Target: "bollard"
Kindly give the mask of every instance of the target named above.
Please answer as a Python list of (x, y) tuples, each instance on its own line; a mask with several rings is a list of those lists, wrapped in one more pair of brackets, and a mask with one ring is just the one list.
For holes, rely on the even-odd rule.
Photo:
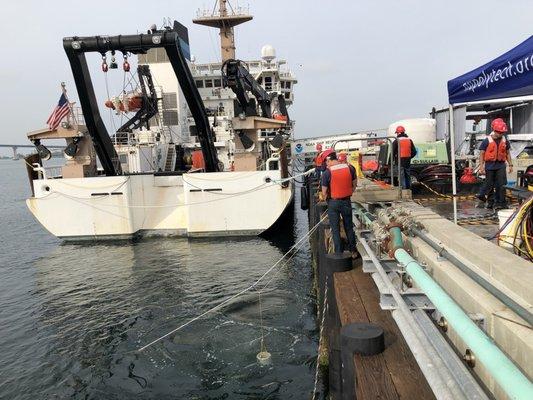
[[(325, 322), (327, 331), (335, 332), (335, 328), (340, 326), (340, 318), (338, 312), (334, 287), (334, 272), (345, 272), (352, 269), (353, 265), (350, 253), (345, 252), (341, 254), (327, 254), (325, 257), (325, 264), (322, 269), (324, 275), (323, 280), (328, 282), (328, 296), (327, 300), (328, 304), (328, 310), (325, 318)], [(338, 341), (339, 332), (337, 331), (331, 340)]]
[(341, 376), (342, 385), (341, 390), (343, 400), (354, 399), (356, 395), (356, 384), (354, 358), (354, 354), (359, 354), (367, 356), (377, 355), (383, 351), (385, 347), (384, 342), (384, 332), (382, 328), (374, 324), (366, 323), (353, 323), (340, 328), (340, 338), (342, 369)]
[(338, 311), (334, 287), (334, 273), (348, 271), (352, 269), (352, 261), (350, 253), (346, 252), (341, 254), (324, 254), (321, 264), (322, 282), (323, 288), (321, 293), (324, 294), (326, 282), (327, 284), (327, 300), (328, 308), (324, 320), (325, 325), (324, 330), (328, 338), (329, 350), (329, 391), (332, 399), (340, 399), (342, 394), (342, 365), (340, 335), (340, 319)]

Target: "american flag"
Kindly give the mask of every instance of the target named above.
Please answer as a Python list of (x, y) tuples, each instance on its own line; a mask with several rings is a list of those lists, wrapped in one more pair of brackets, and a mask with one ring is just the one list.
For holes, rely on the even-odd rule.
[(69, 103), (64, 93), (61, 96), (57, 105), (52, 112), (50, 116), (47, 121), (50, 130), (55, 130), (59, 126), (62, 119), (69, 114), (70, 110)]

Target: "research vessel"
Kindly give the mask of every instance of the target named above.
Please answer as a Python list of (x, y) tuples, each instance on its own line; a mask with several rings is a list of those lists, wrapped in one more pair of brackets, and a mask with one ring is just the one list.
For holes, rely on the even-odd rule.
[[(58, 128), (30, 132), (27, 137), (36, 145), (37, 153), (26, 159), (32, 192), (26, 204), (39, 222), (54, 235), (65, 240), (127, 238), (137, 235), (219, 236), (224, 235), (258, 235), (270, 229), (289, 207), (293, 198), (292, 178), (289, 173), (287, 141), (291, 138), (294, 122), (289, 119), (287, 108), (293, 103), (293, 88), (297, 81), (283, 60), (277, 60), (272, 45), (263, 46), (261, 59), (247, 62), (235, 59), (234, 26), (251, 20), (252, 16), (224, 0), (220, 0), (216, 11), (199, 13), (194, 22), (219, 29), (221, 38), (221, 62), (201, 64), (191, 57), (187, 28), (175, 21), (160, 28), (153, 26), (144, 34), (63, 38), (63, 45), (71, 66), (81, 107), (80, 113), (70, 104), (71, 112)], [(110, 136), (99, 108), (86, 59), (88, 52), (102, 55), (102, 70), (106, 77), (115, 70), (124, 75), (123, 91), (113, 97), (109, 92), (105, 105), (113, 115), (119, 115), (123, 123)], [(50, 156), (44, 142), (49, 139), (66, 140), (65, 165), (59, 168), (45, 168), (42, 161)], [(128, 60), (136, 55), (138, 66), (135, 74)]]

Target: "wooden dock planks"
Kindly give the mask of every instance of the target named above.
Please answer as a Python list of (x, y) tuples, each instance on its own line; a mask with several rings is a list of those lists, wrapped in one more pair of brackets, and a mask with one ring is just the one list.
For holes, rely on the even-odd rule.
[(386, 350), (381, 354), (376, 356), (367, 357), (359, 355), (354, 355), (356, 387), (356, 395), (358, 399), (431, 399), (435, 398), (428, 384), (393, 319), (390, 312), (381, 310), (379, 303), (379, 293), (370, 275), (363, 272), (359, 266), (352, 271), (334, 274), (335, 296), (340, 317), (341, 325), (357, 322), (368, 322), (377, 324), (384, 329)]

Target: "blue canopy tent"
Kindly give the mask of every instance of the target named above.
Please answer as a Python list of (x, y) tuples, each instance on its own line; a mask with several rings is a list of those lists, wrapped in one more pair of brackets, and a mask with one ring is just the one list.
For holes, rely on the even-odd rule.
[(448, 89), (449, 103), (452, 104), (529, 95), (533, 95), (533, 35), (526, 40), (514, 48), (504, 54), (480, 67), (458, 77), (448, 81)]
[[(467, 73), (448, 81), (449, 113), (449, 125), (451, 152), (452, 174), (452, 186), (454, 198), (454, 222), (457, 223), (457, 217), (455, 155), (455, 138), (464, 132), (464, 126), (457, 124), (454, 130), (454, 120), (463, 121), (466, 114), (466, 105), (478, 102), (488, 102), (496, 99), (507, 100), (517, 100), (521, 97), (533, 95), (533, 35), (526, 40), (511, 50), (491, 61)], [(457, 109), (458, 112), (454, 112), (454, 107), (463, 106)]]

